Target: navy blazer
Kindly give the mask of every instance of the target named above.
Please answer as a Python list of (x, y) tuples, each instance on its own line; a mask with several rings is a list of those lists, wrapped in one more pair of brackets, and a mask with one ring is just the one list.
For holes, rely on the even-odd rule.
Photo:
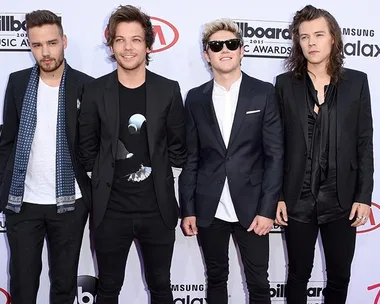
[(206, 227), (213, 221), (219, 202), (225, 181), (227, 177), (233, 204), (240, 223), (248, 228), (257, 214), (274, 220), (282, 182), (283, 160), (283, 135), (278, 104), (273, 85), (251, 77), (243, 73), (239, 94), (228, 147), (225, 146), (212, 102), (213, 80), (189, 91), (185, 102), (186, 116), (186, 138), (188, 154), (187, 160), (179, 180), (179, 191), (182, 216), (197, 216), (197, 226)]

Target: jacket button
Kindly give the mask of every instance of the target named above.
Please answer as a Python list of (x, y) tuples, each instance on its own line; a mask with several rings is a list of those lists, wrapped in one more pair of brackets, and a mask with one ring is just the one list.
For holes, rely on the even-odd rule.
[(107, 187), (110, 187), (110, 183), (108, 182), (106, 183)]
[(111, 165), (114, 169), (115, 166), (114, 161), (113, 163), (112, 161)]

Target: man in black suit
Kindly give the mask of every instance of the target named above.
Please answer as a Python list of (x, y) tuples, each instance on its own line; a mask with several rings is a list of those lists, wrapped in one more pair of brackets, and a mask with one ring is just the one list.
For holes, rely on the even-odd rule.
[(279, 97), (285, 136), (285, 149), (284, 176), (281, 199), (278, 205), (276, 221), (286, 226), (285, 231), (289, 262), (289, 269), (287, 285), (287, 303), (292, 304), (307, 303), (307, 284), (312, 272), (316, 239), (320, 230), (326, 263), (327, 285), (324, 291), (325, 304), (343, 304), (346, 300), (350, 274), (350, 270), (355, 248), (356, 227), (365, 224), (369, 217), (373, 184), (373, 134), (370, 95), (367, 77), (363, 72), (342, 68), (343, 60), (343, 44), (339, 25), (333, 16), (326, 11), (309, 5), (296, 13), (293, 20), (293, 46), (290, 56), (286, 61), (289, 72), (277, 77), (276, 88)]
[(50, 11), (33, 11), (26, 15), (27, 32), (32, 53), (36, 61), (35, 67), (10, 74), (5, 96), (4, 121), (0, 144), (0, 208), (6, 214), (7, 226), (7, 235), (10, 248), (10, 289), (13, 304), (30, 304), (36, 302), (42, 265), (41, 256), (45, 236), (47, 237), (49, 254), (51, 287), (50, 292), (51, 303), (72, 304), (76, 295), (78, 263), (84, 228), (86, 223), (90, 206), (90, 181), (85, 171), (77, 160), (77, 113), (82, 94), (83, 84), (90, 81), (91, 77), (71, 68), (64, 59), (64, 50), (67, 44), (67, 39), (63, 32), (60, 18)]
[(273, 86), (242, 73), (240, 67), (244, 52), (242, 37), (237, 25), (231, 19), (220, 19), (206, 25), (202, 39), (204, 55), (212, 70), (214, 79), (189, 91), (185, 102), (186, 114), (186, 137), (188, 153), (187, 161), (181, 174), (179, 183), (180, 201), (183, 219), (182, 226), (185, 234), (190, 236), (198, 233), (206, 264), (208, 281), (207, 299), (209, 304), (225, 304), (228, 300), (227, 292), (228, 266), (228, 247), (231, 233), (235, 236), (241, 253), (249, 294), (250, 303), (270, 303), (268, 275), (269, 243), (269, 232), (273, 225), (282, 179), (283, 157), (283, 141), (279, 110)]
[(85, 89), (84, 100), (79, 120), (80, 156), (87, 171), (92, 173), (92, 190), (94, 202), (93, 216), (94, 224), (95, 246), (99, 271), (98, 304), (109, 304), (118, 303), (118, 296), (123, 284), (127, 255), (134, 239), (138, 240), (144, 262), (146, 280), (151, 296), (151, 303), (160, 304), (173, 304), (173, 299), (170, 282), (170, 271), (175, 235), (175, 230), (179, 213), (174, 191), (174, 181), (171, 167), (181, 167), (186, 159), (184, 113), (183, 104), (178, 83), (153, 73), (146, 69), (154, 40), (153, 27), (150, 18), (135, 7), (127, 5), (119, 7), (109, 18), (107, 44), (113, 53), (112, 57), (117, 63), (116, 71), (97, 79)]

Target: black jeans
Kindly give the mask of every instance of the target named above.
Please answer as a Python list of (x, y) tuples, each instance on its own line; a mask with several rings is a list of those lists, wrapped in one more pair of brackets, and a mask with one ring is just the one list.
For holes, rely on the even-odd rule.
[(74, 211), (58, 214), (56, 205), (43, 205), (24, 203), (20, 213), (6, 212), (7, 235), (10, 248), (10, 288), (12, 304), (34, 304), (38, 293), (42, 263), (41, 257), (45, 236), (47, 237), (47, 244), (49, 257), (50, 295), (50, 304), (73, 304), (77, 291), (77, 274), (80, 251), (84, 229), (88, 215), (88, 209), (80, 198), (76, 202)]
[(215, 218), (211, 225), (205, 228), (199, 227), (199, 237), (206, 265), (207, 271), (208, 286), (207, 291), (207, 300), (209, 304), (228, 304), (227, 283), (229, 271), (228, 256), (229, 241), (232, 232), (238, 244), (244, 269), (249, 296), (249, 303), (260, 304), (266, 304), (270, 303), (270, 299), (268, 275), (269, 245), (269, 235), (259, 236), (253, 232), (247, 232), (245, 228), (238, 223), (232, 223), (223, 221)]
[(124, 279), (127, 257), (133, 240), (137, 239), (141, 250), (145, 272), (145, 277), (151, 297), (151, 304), (173, 304), (173, 297), (171, 289), (170, 272), (175, 236), (175, 229), (167, 229), (160, 215), (151, 218), (135, 219), (136, 220), (124, 219), (104, 218), (100, 225), (95, 230), (95, 246), (99, 272), (99, 281), (96, 304), (117, 304), (120, 291), (122, 287)]
[(289, 262), (288, 277), (286, 291), (288, 304), (303, 304), (307, 303), (307, 285), (310, 278), (313, 266), (315, 247), (319, 229), (320, 230), (326, 264), (327, 284), (323, 292), (325, 304), (345, 304), (350, 279), (351, 265), (354, 255), (356, 236), (356, 229), (350, 226), (352, 222), (346, 217), (323, 224), (318, 224), (315, 216), (311, 223), (302, 223), (289, 218), (288, 225), (285, 229), (285, 233)]

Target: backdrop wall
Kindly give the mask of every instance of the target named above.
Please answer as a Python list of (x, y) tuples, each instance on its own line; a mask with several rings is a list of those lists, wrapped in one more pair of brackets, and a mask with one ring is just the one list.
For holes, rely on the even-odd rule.
[[(140, 7), (152, 17), (156, 33), (155, 51), (148, 69), (179, 81), (184, 98), (191, 88), (209, 80), (211, 76), (201, 52), (200, 38), (203, 24), (217, 18), (228, 17), (237, 21), (244, 34), (246, 56), (241, 64), (244, 72), (266, 81), (274, 82), (274, 77), (283, 71), (283, 59), (288, 55), (291, 43), (288, 27), (294, 12), (309, 3), (300, 0), (282, 1), (245, 1), (233, 2), (225, 0), (200, 1), (142, 0), (127, 3)], [(380, 143), (378, 131), (380, 124), (376, 119), (380, 111), (379, 99), (380, 95), (379, 76), (380, 60), (380, 25), (377, 14), (380, 4), (374, 0), (352, 1), (334, 0), (315, 0), (312, 4), (330, 11), (337, 19), (342, 29), (345, 44), (346, 66), (368, 73), (372, 98), (372, 107), (374, 119), (375, 177), (374, 202), (370, 219), (367, 224), (358, 230), (357, 247), (352, 270), (352, 279), (347, 303), (380, 304), (380, 261), (378, 257), (380, 246), (380, 219), (379, 188), (376, 183), (379, 170), (377, 153)], [(25, 13), (38, 9), (49, 9), (61, 16), (68, 43), (66, 58), (71, 66), (95, 77), (111, 72), (116, 66), (107, 59), (109, 52), (104, 45), (104, 33), (109, 15), (120, 3), (112, 0), (95, 2), (89, 0), (75, 1), (20, 0), (16, 1), (3, 1), (0, 10), (0, 115), (2, 118), (2, 104), (9, 73), (29, 67), (35, 63), (28, 47), (23, 23)], [(178, 227), (172, 270), (172, 280), (174, 295), (174, 304), (206, 304), (204, 267), (199, 246), (195, 238), (185, 238)], [(286, 254), (281, 228), (275, 227), (270, 236), (270, 268), (271, 294), (273, 303), (284, 303), (284, 284), (286, 277)], [(132, 246), (127, 265), (125, 282), (122, 290), (120, 303), (137, 304), (148, 303), (148, 295), (136, 247)], [(86, 228), (79, 267), (78, 296), (75, 304), (94, 303), (93, 298), (96, 270), (90, 247), (89, 232)], [(235, 244), (231, 241), (230, 255), (229, 297), (232, 304), (247, 303), (241, 268), (237, 256)], [(319, 242), (316, 247), (316, 261), (308, 291), (310, 304), (324, 303), (320, 293), (326, 281)], [(10, 303), (8, 298), (8, 251), (5, 233), (0, 235), (0, 304)], [(44, 266), (41, 278), (38, 303), (47, 304), (49, 287), (46, 249), (43, 253)], [(0, 215), (0, 229), (5, 232), (5, 218)]]

